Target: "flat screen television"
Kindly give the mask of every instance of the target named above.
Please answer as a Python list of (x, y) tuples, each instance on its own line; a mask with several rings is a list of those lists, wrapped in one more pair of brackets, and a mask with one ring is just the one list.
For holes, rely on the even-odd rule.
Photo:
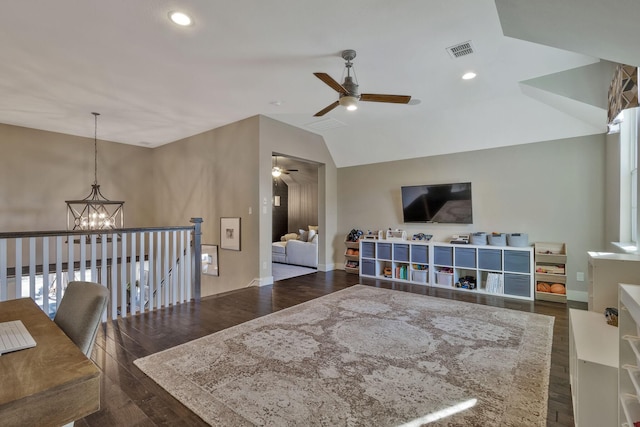
[(472, 203), (471, 182), (462, 183), (408, 186), (401, 187), (403, 212), (404, 223), (443, 223), (472, 224)]

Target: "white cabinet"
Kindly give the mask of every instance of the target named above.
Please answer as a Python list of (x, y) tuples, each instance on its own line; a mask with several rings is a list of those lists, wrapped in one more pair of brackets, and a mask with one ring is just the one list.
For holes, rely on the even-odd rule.
[(363, 276), (422, 284), (477, 293), (498, 295), (530, 300), (534, 299), (533, 247), (511, 247), (476, 245), (462, 245), (406, 241), (362, 240), (360, 248), (360, 274)]
[(629, 254), (606, 253), (600, 252), (588, 252), (588, 309), (603, 314), (606, 307), (617, 307), (618, 301), (618, 283), (636, 283), (640, 278), (640, 256)]
[(618, 338), (618, 331), (616, 327), (607, 324), (603, 314), (583, 310), (569, 309), (570, 322), (569, 329), (570, 343), (570, 379), (575, 425), (579, 427), (594, 427), (615, 426), (617, 422)]
[(638, 399), (640, 393), (640, 285), (619, 284), (619, 316), (618, 320), (619, 326), (619, 362), (618, 395), (619, 399), (618, 414), (618, 425), (626, 425), (633, 427), (636, 422), (640, 422), (640, 403)]

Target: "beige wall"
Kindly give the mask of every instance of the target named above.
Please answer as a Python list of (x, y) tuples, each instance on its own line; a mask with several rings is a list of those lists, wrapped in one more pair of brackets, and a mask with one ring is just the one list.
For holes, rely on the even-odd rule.
[[(94, 180), (94, 146), (93, 139), (0, 124), (0, 231), (34, 231), (66, 229), (66, 207), (65, 200), (80, 199), (88, 195)], [(134, 227), (147, 225), (150, 218), (154, 218), (152, 167), (150, 149), (98, 140), (98, 181), (105, 196), (112, 200), (124, 200), (126, 226)]]
[(271, 274), (271, 231), (272, 217), (270, 205), (272, 191), (271, 176), (272, 153), (279, 153), (291, 157), (313, 161), (320, 164), (318, 172), (318, 198), (319, 202), (318, 213), (319, 237), (319, 270), (332, 270), (334, 266), (334, 242), (337, 231), (337, 169), (322, 137), (318, 135), (282, 123), (260, 115), (260, 200), (264, 209), (260, 219), (260, 242), (261, 278), (268, 278)]
[[(220, 277), (203, 276), (202, 295), (208, 295), (257, 284), (271, 283), (271, 153), (277, 152), (320, 163), (318, 221), (322, 229), (321, 236), (335, 236), (337, 221), (336, 190), (337, 174), (335, 165), (321, 137), (264, 117), (257, 116), (153, 149), (99, 141), (98, 180), (106, 196), (113, 200), (125, 200), (125, 227), (188, 225), (190, 217), (202, 217), (203, 243), (220, 244), (220, 217), (241, 217), (241, 251), (219, 250)], [(93, 139), (72, 136), (0, 124), (0, 180), (0, 231), (34, 231), (66, 228), (66, 207), (64, 200), (82, 198), (88, 194), (93, 180)], [(321, 239), (319, 249), (320, 269), (332, 269), (334, 255), (325, 238)]]
[[(338, 239), (342, 239), (351, 228), (370, 229), (402, 228), (410, 234), (418, 232), (433, 234), (436, 241), (447, 241), (452, 234), (479, 232), (528, 232), (530, 242), (541, 241), (566, 242), (568, 246), (568, 289), (570, 298), (586, 298), (586, 282), (576, 282), (576, 272), (587, 272), (587, 250), (604, 250), (605, 135), (584, 137), (470, 152), (338, 169)], [(404, 185), (430, 184), (472, 181), (473, 203), (473, 225), (418, 224), (403, 224), (400, 189)], [(339, 266), (343, 261), (341, 252), (337, 250), (335, 263)]]
[(202, 275), (202, 295), (204, 296), (249, 286), (260, 275), (258, 243), (259, 228), (258, 179), (259, 166), (258, 161), (259, 121), (256, 116), (212, 130), (159, 147), (153, 152), (155, 189), (160, 225), (184, 224), (192, 217), (202, 217), (202, 243), (220, 245), (220, 217), (241, 217), (241, 251), (218, 249), (219, 277)]

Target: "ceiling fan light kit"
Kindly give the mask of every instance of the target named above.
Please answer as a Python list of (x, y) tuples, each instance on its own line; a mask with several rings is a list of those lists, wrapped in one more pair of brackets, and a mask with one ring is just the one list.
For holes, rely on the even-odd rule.
[(368, 102), (378, 102), (407, 104), (411, 101), (411, 96), (403, 95), (361, 94), (359, 92), (359, 86), (355, 77), (355, 71), (353, 76), (351, 76), (351, 70), (353, 66), (352, 60), (356, 57), (356, 51), (351, 49), (343, 51), (341, 56), (346, 61), (345, 66), (347, 74), (343, 83), (339, 83), (326, 73), (317, 72), (313, 74), (337, 92), (339, 95), (339, 100), (329, 105), (315, 114), (316, 118), (324, 115), (340, 105), (345, 107), (350, 111), (357, 110), (359, 101)]
[(358, 98), (354, 96), (345, 95), (340, 98), (339, 103), (342, 107), (343, 106), (347, 108), (347, 110), (352, 111), (357, 110), (358, 106), (357, 107), (358, 99)]

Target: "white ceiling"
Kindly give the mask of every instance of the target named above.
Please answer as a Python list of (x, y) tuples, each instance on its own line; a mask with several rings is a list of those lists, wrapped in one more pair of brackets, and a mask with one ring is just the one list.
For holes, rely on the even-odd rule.
[[(557, 139), (605, 132), (606, 113), (604, 99), (612, 65), (599, 59), (640, 65), (640, 46), (636, 39), (640, 2), (633, 0), (423, 0), (275, 1), (253, 0), (216, 1), (210, 0), (4, 0), (0, 4), (0, 123), (93, 137), (93, 110), (101, 113), (98, 138), (152, 148), (260, 113), (323, 135), (338, 167)], [(417, 105), (362, 103), (355, 113), (338, 108), (319, 119), (312, 115), (337, 99), (337, 94), (311, 73), (326, 72), (341, 82), (344, 61), (339, 57), (343, 49), (356, 49), (355, 69), (361, 92), (408, 95), (422, 102)], [(470, 39), (476, 53), (453, 60), (444, 48)], [(181, 29), (167, 19), (170, 10), (183, 10), (193, 16), (196, 25)], [(316, 122), (340, 126), (321, 132), (307, 126)], [(479, 75), (475, 80), (463, 81), (460, 76), (471, 69)], [(570, 78), (574, 71), (582, 78)]]

